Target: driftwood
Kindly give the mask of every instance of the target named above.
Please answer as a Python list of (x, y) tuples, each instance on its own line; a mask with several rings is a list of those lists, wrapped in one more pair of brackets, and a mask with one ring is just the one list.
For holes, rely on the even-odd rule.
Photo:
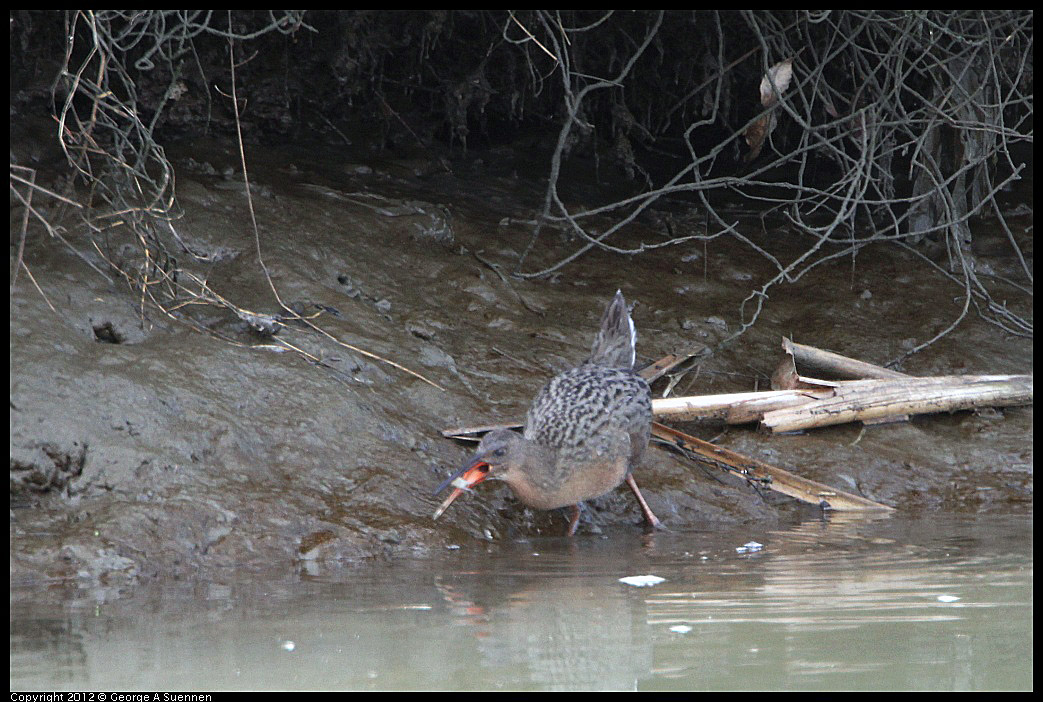
[(653, 399), (653, 413), (658, 418), (677, 421), (689, 421), (697, 419), (717, 419), (729, 424), (740, 424), (758, 421), (768, 412), (789, 407), (798, 407), (814, 399), (824, 399), (833, 396), (832, 387), (818, 390), (790, 390), (738, 393)]
[(696, 355), (695, 351), (679, 354), (670, 354), (652, 363), (641, 370), (638, 374), (642, 376), (649, 383), (667, 373), (674, 368)]
[(927, 378), (908, 377), (894, 380), (837, 381), (815, 390), (783, 390), (657, 399), (653, 399), (653, 412), (657, 418), (679, 421), (699, 419), (717, 419), (733, 425), (758, 421), (774, 432), (792, 431), (855, 421), (872, 422), (884, 419), (893, 420), (909, 415), (988, 407), (1032, 404), (1032, 375), (1000, 375), (995, 376), (946, 376)]
[(761, 461), (715, 445), (666, 426), (658, 422), (653, 422), (653, 435), (685, 451), (694, 453), (718, 465), (729, 473), (745, 479), (755, 486), (773, 490), (807, 503), (838, 511), (892, 511), (891, 507), (799, 476)]
[(794, 431), (855, 421), (865, 422), (902, 416), (979, 408), (1031, 404), (1033, 398), (1032, 375), (1001, 375), (997, 376), (950, 376), (888, 380), (843, 381), (833, 388), (833, 397), (808, 399), (803, 405), (772, 410), (764, 414), (761, 424), (775, 432)]
[[(797, 386), (783, 383), (776, 384), (775, 378), (779, 376), (782, 369), (793, 369), (794, 376), (796, 365), (825, 377), (853, 380), (860, 379), (885, 379), (906, 378), (911, 376), (879, 366), (840, 355), (832, 352), (793, 342), (783, 337), (782, 346), (787, 355), (773, 377), (772, 389), (789, 389)], [(814, 380), (815, 383), (823, 381)]]
[[(782, 344), (785, 355), (772, 377), (772, 388), (777, 390), (802, 388), (817, 391), (830, 387), (832, 392), (810, 394), (802, 405), (792, 404), (766, 409), (761, 421), (763, 426), (775, 432), (794, 431), (855, 421), (871, 424), (909, 420), (909, 415), (980, 408), (1032, 404), (1032, 375), (974, 375), (919, 378), (813, 347), (796, 343), (784, 338)], [(841, 380), (813, 378), (798, 374), (797, 365), (807, 371)]]
[[(817, 378), (812, 378), (799, 375), (797, 371), (797, 364), (808, 371), (828, 378), (845, 379), (881, 379), (910, 377), (905, 374), (866, 362), (846, 357), (836, 353), (793, 342), (783, 337), (782, 344), (785, 355), (772, 376), (771, 383), (772, 390), (794, 389), (798, 388), (815, 389), (826, 387), (834, 387), (835, 383)], [(881, 418), (863, 419), (865, 424), (874, 424), (907, 421), (910, 416), (894, 414)]]
[[(734, 424), (758, 421), (773, 432), (794, 431), (855, 421), (869, 424), (907, 419), (909, 415), (981, 408), (1031, 404), (1033, 397), (1032, 375), (979, 375), (915, 377), (783, 339), (783, 347), (787, 354), (772, 376), (772, 391), (685, 397), (653, 400), (654, 416), (679, 421), (710, 418)], [(866, 378), (855, 380), (830, 380), (799, 375), (796, 368), (797, 362), (824, 374), (848, 378)]]

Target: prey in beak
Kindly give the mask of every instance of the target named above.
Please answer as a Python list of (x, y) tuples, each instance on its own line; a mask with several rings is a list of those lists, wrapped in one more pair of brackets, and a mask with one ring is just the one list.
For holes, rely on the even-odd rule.
[(453, 492), (441, 504), (432, 515), (432, 519), (438, 519), (459, 496), (487, 478), (489, 473), (490, 464), (477, 458), (472, 458), (467, 461), (462, 468), (448, 478), (435, 489), (434, 494), (438, 494), (451, 484), (454, 488)]

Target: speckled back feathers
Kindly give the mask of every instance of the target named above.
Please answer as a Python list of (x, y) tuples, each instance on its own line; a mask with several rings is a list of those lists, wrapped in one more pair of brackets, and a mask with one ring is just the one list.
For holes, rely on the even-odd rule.
[(540, 390), (529, 409), (524, 435), (526, 439), (557, 450), (563, 461), (589, 460), (625, 449), (629, 454), (629, 467), (636, 466), (648, 444), (652, 418), (651, 394), (647, 382), (632, 370), (635, 354), (636, 332), (622, 293), (618, 291), (603, 315), (600, 328), (593, 345), (590, 359), (581, 366), (564, 372), (555, 377)]
[(622, 432), (633, 435), (631, 441), (642, 446), (647, 445), (652, 415), (651, 396), (649, 388), (644, 379), (629, 370), (608, 368), (587, 364), (558, 375), (540, 390), (528, 412), (524, 437), (529, 440), (564, 451), (577, 449), (591, 442), (601, 441), (606, 434)]

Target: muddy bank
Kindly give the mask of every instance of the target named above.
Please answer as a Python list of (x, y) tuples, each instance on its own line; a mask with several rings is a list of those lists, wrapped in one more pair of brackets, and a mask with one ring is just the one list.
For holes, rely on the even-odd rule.
[[(722, 239), (625, 258), (594, 251), (547, 281), (522, 282), (504, 276), (530, 239), (524, 224), (541, 198), (542, 171), (491, 152), (453, 161), (453, 173), (427, 172), (408, 159), (376, 159), (359, 152), (268, 148), (249, 153), (262, 256), (285, 303), (321, 315), (314, 321), (339, 340), (409, 368), (445, 389), (342, 346), (309, 328), (290, 324), (278, 336), (301, 351), (285, 351), (218, 306), (186, 310), (218, 336), (206, 336), (148, 307), (115, 276), (107, 280), (84, 264), (83, 256), (104, 272), (108, 265), (75, 227), (66, 234), (76, 253), (35, 232), (26, 243), (25, 260), (47, 299), (23, 276), (11, 295), (11, 581), (186, 576), (202, 568), (249, 568), (319, 559), (332, 564), (406, 553), (423, 554), (455, 544), (564, 530), (564, 516), (522, 509), (504, 486), (484, 485), (434, 523), (432, 490), (468, 449), (440, 438), (441, 428), (518, 420), (543, 381), (584, 358), (605, 302), (618, 287), (635, 302), (639, 359), (652, 360), (670, 352), (715, 344), (736, 329), (738, 305), (767, 269), (732, 240)], [(801, 436), (767, 436), (748, 428), (687, 425), (686, 430), (817, 480), (905, 510), (1031, 511), (1032, 409), (1028, 408), (918, 418), (907, 424), (826, 429)], [(881, 246), (774, 291), (763, 317), (738, 343), (701, 360), (674, 394), (765, 389), (783, 335), (881, 364), (945, 327), (960, 311), (959, 289), (917, 272), (897, 249)], [(280, 312), (260, 266), (231, 143), (170, 148), (185, 218), (177, 225), (188, 247), (209, 261), (180, 261), (223, 296), (261, 315)], [(660, 447), (649, 450), (639, 476), (645, 496), (670, 529), (698, 532), (745, 521), (769, 524), (815, 512), (688, 462)], [(941, 342), (909, 360), (902, 370), (914, 374), (1032, 372), (1031, 340), (1008, 337), (972, 316)], [(640, 511), (624, 488), (590, 504), (580, 533), (639, 528)], [(806, 249), (804, 241), (787, 242), (784, 226), (766, 229), (753, 212), (735, 217), (781, 257)], [(1015, 265), (993, 241), (1005, 236), (981, 225), (975, 242), (998, 275)], [(552, 261), (569, 242), (546, 235), (532, 256)], [(626, 231), (631, 244), (659, 236), (648, 221)]]

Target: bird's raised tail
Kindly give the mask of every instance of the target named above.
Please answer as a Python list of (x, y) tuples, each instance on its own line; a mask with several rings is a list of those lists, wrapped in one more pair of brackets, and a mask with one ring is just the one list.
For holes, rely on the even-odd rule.
[(600, 327), (594, 341), (588, 363), (613, 368), (633, 369), (635, 360), (636, 330), (622, 294), (619, 290), (603, 314)]

